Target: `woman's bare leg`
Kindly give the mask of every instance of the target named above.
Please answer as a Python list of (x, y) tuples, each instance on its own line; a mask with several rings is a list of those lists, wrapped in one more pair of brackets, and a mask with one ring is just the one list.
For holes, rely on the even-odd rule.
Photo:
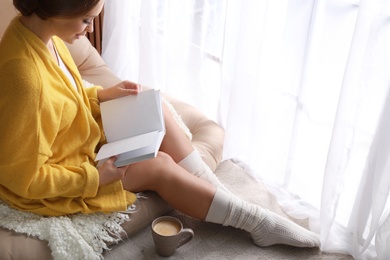
[(218, 179), (201, 157), (199, 153), (195, 151), (190, 141), (183, 131), (179, 126), (168, 107), (164, 104), (163, 108), (164, 112), (164, 116), (166, 127), (166, 134), (162, 144), (160, 150), (170, 155), (176, 163), (187, 171), (196, 176), (200, 178), (205, 180), (214, 186), (222, 188), (226, 190), (224, 186)]
[(176, 163), (180, 162), (183, 159), (194, 150), (194, 149), (190, 141), (178, 124), (174, 118), (168, 107), (163, 103), (164, 121), (165, 119), (166, 133), (164, 139), (160, 148), (160, 150), (170, 155)]
[(207, 214), (215, 193), (216, 188), (207, 182), (189, 173), (174, 162), (170, 156), (161, 151), (156, 158), (130, 165), (127, 170), (124, 179), (122, 180), (124, 188), (129, 191), (138, 192), (148, 190), (155, 191), (167, 202), (174, 208), (192, 217), (204, 220)]
[(301, 247), (310, 247), (319, 246), (319, 239), (317, 235), (303, 228), (291, 221), (275, 214), (255, 205), (246, 202), (231, 194), (213, 186), (201, 179), (189, 173), (174, 162), (170, 156), (164, 153), (160, 152), (156, 158), (138, 163), (130, 165), (127, 169), (123, 182), (124, 189), (135, 192), (149, 190), (155, 191), (174, 208), (190, 216), (211, 222), (230, 226), (246, 230), (251, 234), (255, 244), (259, 246), (267, 246), (275, 244), (286, 244)]

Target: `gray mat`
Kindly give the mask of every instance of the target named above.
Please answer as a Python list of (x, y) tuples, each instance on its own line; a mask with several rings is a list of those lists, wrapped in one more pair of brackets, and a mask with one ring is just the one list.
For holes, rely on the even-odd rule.
[[(282, 245), (278, 245), (262, 248), (255, 246), (252, 242), (250, 236), (247, 232), (229, 227), (225, 227), (216, 224), (203, 222), (184, 215), (175, 210), (167, 214), (178, 217), (183, 223), (185, 227), (189, 227), (193, 229), (195, 233), (195, 237), (192, 241), (178, 249), (169, 259), (243, 259), (247, 260), (256, 259), (286, 259), (290, 260), (299, 259), (343, 259), (347, 260), (354, 259), (350, 256), (339, 254), (327, 254), (322, 252), (316, 248), (298, 248)], [(279, 205), (274, 197), (270, 194), (262, 183), (258, 182), (237, 165), (230, 161), (225, 161), (217, 168), (216, 173), (220, 180), (233, 192), (244, 199), (253, 203), (266, 207), (279, 214), (287, 217)], [(154, 250), (154, 247), (149, 226), (137, 234), (132, 236), (127, 240), (115, 246), (114, 249), (105, 253), (105, 259), (119, 260), (134, 259), (167, 259), (157, 255)], [(307, 227), (307, 222), (300, 220), (293, 220), (302, 226)]]

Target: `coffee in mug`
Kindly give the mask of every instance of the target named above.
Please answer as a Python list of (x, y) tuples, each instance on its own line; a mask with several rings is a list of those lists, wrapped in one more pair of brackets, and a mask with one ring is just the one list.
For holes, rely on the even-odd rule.
[(155, 224), (154, 229), (154, 231), (163, 236), (170, 236), (175, 235), (179, 233), (181, 229), (181, 227), (177, 222), (170, 219), (165, 219), (167, 220), (163, 220)]
[(152, 226), (152, 233), (153, 239), (157, 253), (162, 256), (170, 256), (174, 253), (176, 249), (187, 243), (193, 239), (194, 233), (192, 229), (187, 228), (183, 228), (181, 221), (176, 218), (169, 216), (164, 216), (158, 218), (153, 221)]

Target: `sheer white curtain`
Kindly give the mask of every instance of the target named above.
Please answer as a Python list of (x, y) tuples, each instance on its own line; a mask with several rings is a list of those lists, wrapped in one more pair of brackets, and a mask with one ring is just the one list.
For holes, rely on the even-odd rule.
[(323, 251), (353, 254), (356, 259), (386, 259), (390, 257), (390, 219), (389, 215), (390, 165), (390, 120), (388, 113), (390, 106), (389, 90), (390, 86), (390, 0), (244, 0), (194, 0), (188, 1), (170, 0), (106, 0), (103, 42), (103, 57), (112, 69), (120, 76), (161, 90), (194, 105), (221, 124), (226, 131), (224, 153), (224, 158), (236, 161), (266, 183), (289, 214), (300, 218), (309, 217), (312, 230), (320, 233)]

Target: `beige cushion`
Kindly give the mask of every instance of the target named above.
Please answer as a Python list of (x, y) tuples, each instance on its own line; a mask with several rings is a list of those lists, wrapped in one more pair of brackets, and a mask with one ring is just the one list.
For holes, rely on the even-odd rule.
[(0, 0), (0, 39), (2, 38), (2, 34), (3, 36), (5, 30), (12, 18), (16, 15), (16, 11), (13, 5), (12, 4), (12, 0)]
[[(166, 96), (191, 132), (193, 145), (201, 154), (204, 160), (209, 166), (214, 171), (220, 162), (222, 157), (223, 137), (223, 131), (220, 126), (205, 116), (197, 109), (185, 103), (171, 97)], [(112, 73), (103, 60), (90, 43), (87, 38), (82, 38), (71, 46), (68, 46), (83, 78), (88, 81), (104, 87), (108, 87), (120, 82), (121, 80)], [(0, 259), (51, 259), (51, 253), (47, 241), (42, 241), (36, 238), (4, 229), (0, 227)], [(127, 234), (123, 234), (124, 237), (129, 236), (135, 233), (149, 225), (153, 219), (169, 211), (170, 208), (156, 193), (148, 193), (149, 198), (145, 200), (140, 200), (141, 205), (140, 210), (130, 215), (131, 221), (122, 224)], [(0, 0), (0, 39), (9, 21), (14, 17), (15, 11), (12, 5), (12, 0)]]
[[(26, 235), (17, 233), (0, 227), (0, 260), (16, 259), (31, 260), (48, 260), (52, 259), (51, 252), (47, 241), (40, 240), (34, 237), (30, 237)], [(134, 213), (129, 214), (130, 220), (121, 225), (126, 232), (122, 234), (121, 238), (124, 239), (134, 234), (144, 228), (155, 219), (155, 218), (164, 214), (170, 210), (170, 206), (155, 193), (151, 192), (145, 192), (146, 198), (139, 198), (138, 210)]]

